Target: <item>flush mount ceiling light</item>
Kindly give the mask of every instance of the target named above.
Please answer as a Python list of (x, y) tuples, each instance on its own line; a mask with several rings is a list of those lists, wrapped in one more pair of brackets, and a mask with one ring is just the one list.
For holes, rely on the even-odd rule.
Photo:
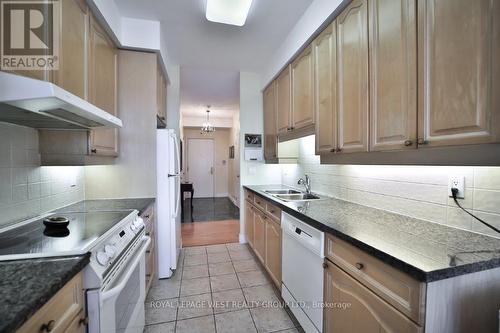
[(243, 26), (245, 23), (253, 0), (207, 0), (206, 13), (206, 17), (209, 21), (238, 26)]

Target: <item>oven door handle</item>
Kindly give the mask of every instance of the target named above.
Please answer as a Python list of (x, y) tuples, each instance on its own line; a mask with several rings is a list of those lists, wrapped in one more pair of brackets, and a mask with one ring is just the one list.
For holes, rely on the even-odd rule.
[(116, 286), (106, 291), (102, 292), (101, 297), (101, 301), (105, 301), (119, 294), (124, 288), (130, 277), (139, 263), (146, 250), (151, 242), (151, 238), (147, 236), (144, 236), (143, 244), (140, 249), (136, 252), (136, 255), (131, 264), (126, 266), (130, 267), (127, 272), (122, 277), (119, 282)]

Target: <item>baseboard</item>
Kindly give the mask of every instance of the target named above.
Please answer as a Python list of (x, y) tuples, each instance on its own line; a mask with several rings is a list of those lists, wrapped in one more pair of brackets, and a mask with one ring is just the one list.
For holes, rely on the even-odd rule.
[(239, 208), (239, 203), (236, 199), (231, 196), (229, 198), (232, 203)]
[(216, 197), (228, 197), (229, 196), (228, 193), (219, 193), (214, 196)]
[(239, 235), (239, 242), (240, 244), (244, 244), (247, 243), (246, 235), (241, 233)]

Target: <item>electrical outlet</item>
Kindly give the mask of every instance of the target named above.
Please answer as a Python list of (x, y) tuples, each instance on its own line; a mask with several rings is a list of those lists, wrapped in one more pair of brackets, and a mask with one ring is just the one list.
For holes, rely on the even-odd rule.
[(449, 175), (448, 189), (448, 193), (449, 197), (453, 197), (451, 189), (453, 188), (457, 188), (458, 189), (457, 198), (463, 199), (465, 196), (464, 188), (465, 186), (465, 176), (463, 176), (451, 175), (450, 177)]

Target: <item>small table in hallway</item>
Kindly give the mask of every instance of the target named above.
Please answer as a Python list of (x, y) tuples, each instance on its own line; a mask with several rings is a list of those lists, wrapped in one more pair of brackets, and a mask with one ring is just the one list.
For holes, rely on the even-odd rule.
[(194, 192), (194, 188), (192, 183), (181, 183), (181, 190), (180, 188), (181, 194), (181, 221), (184, 221), (184, 192), (190, 192), (191, 196), (190, 205), (191, 217), (191, 221), (194, 222), (193, 217), (193, 204)]

